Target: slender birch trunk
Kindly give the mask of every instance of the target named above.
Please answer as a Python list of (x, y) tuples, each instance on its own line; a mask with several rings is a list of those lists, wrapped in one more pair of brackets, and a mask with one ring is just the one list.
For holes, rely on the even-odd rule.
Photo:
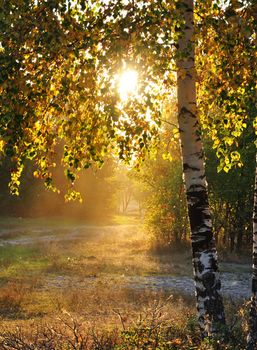
[(252, 257), (253, 261), (252, 270), (252, 294), (250, 308), (249, 327), (249, 331), (247, 339), (247, 350), (253, 350), (257, 348), (257, 153), (256, 155), (256, 162), (255, 183), (254, 196), (253, 219), (253, 253)]
[(178, 43), (177, 76), (178, 116), (183, 163), (183, 171), (186, 190), (188, 209), (191, 231), (194, 276), (195, 280), (197, 308), (199, 315), (199, 324), (201, 328), (203, 336), (211, 335), (218, 332), (219, 326), (225, 324), (225, 319), (223, 303), (220, 291), (221, 285), (218, 272), (217, 254), (213, 232), (207, 191), (207, 185), (206, 181), (203, 148), (199, 132), (199, 125), (197, 117), (196, 96), (196, 78), (194, 58), (194, 46), (193, 37), (194, 33), (193, 0), (182, 0), (184, 26), (181, 30), (181, 36)]

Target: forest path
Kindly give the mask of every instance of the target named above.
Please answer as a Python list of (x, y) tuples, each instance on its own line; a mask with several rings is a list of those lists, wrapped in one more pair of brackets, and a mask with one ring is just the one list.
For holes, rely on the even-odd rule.
[[(105, 278), (94, 276), (80, 278), (75, 276), (71, 277), (71, 276), (61, 275), (47, 278), (45, 286), (46, 289), (53, 288), (63, 289), (76, 287), (82, 290), (86, 290), (100, 285), (110, 289), (125, 288), (140, 291), (140, 290), (157, 292), (161, 291), (172, 294), (177, 294), (193, 296), (195, 291), (193, 278), (186, 276), (166, 276), (162, 275), (158, 276), (105, 276)], [(250, 297), (250, 274), (244, 273), (237, 273), (239, 274), (223, 272), (225, 273), (221, 273), (222, 289), (222, 293), (231, 300), (246, 299)]]

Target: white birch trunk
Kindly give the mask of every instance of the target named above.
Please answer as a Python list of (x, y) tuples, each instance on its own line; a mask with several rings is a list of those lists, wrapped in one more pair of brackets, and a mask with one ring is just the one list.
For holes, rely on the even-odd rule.
[(195, 280), (197, 307), (199, 315), (199, 324), (202, 330), (203, 336), (210, 335), (218, 331), (219, 325), (225, 324), (225, 318), (222, 298), (220, 292), (221, 285), (218, 272), (217, 255), (214, 236), (212, 230), (212, 225), (207, 190), (203, 149), (202, 143), (200, 137), (196, 103), (196, 78), (194, 58), (194, 45), (193, 0), (183, 0), (179, 3), (183, 6), (182, 15), (186, 25), (181, 30), (181, 36), (178, 42), (177, 75), (178, 111), (178, 119), (182, 152), (183, 164), (183, 171), (187, 197), (188, 211), (190, 221), (193, 259), (193, 267)]
[(253, 219), (253, 253), (252, 257), (253, 261), (252, 270), (252, 293), (250, 309), (249, 326), (249, 331), (247, 339), (247, 350), (252, 350), (257, 349), (257, 153), (256, 155), (256, 162), (255, 183), (254, 196)]

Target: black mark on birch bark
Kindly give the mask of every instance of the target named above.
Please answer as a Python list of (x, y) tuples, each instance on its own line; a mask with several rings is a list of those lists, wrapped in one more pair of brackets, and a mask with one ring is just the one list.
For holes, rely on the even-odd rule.
[(195, 118), (196, 118), (196, 115), (185, 107), (182, 107), (179, 114), (180, 117), (186, 115), (187, 113), (190, 117)]
[(200, 171), (200, 169), (196, 167), (191, 166), (187, 163), (183, 163), (183, 167), (184, 171), (190, 170), (195, 171)]

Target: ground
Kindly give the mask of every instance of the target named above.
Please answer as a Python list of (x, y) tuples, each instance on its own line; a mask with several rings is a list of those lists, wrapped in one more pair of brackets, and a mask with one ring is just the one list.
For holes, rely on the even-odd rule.
[[(100, 328), (110, 329), (125, 328), (143, 315), (150, 315), (161, 305), (167, 318), (175, 324), (188, 324), (188, 320), (195, 318), (190, 250), (186, 249), (168, 255), (152, 253), (149, 241), (142, 223), (133, 217), (117, 217), (107, 224), (101, 225), (93, 223), (78, 222), (61, 218), (42, 219), (2, 218), (0, 224), (0, 312), (3, 328), (13, 329), (18, 326), (46, 322), (61, 317), (76, 317)], [(225, 263), (221, 264), (224, 293), (235, 306), (238, 300), (249, 296), (250, 286), (250, 265), (244, 264)]]

